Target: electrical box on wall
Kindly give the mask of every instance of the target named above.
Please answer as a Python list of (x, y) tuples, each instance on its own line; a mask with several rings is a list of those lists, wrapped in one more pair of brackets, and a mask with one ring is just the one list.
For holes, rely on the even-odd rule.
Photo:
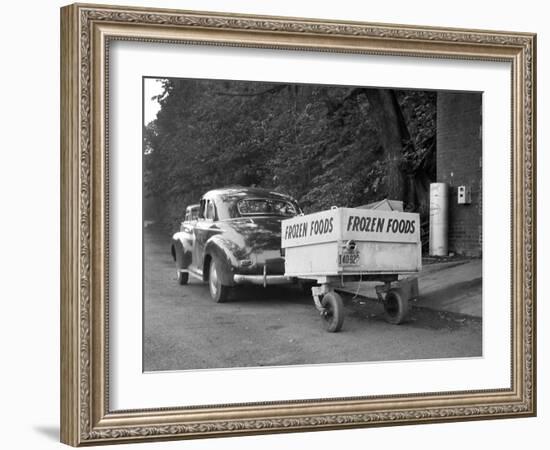
[(457, 200), (458, 204), (470, 204), (471, 202), (471, 191), (469, 186), (461, 185), (463, 186), (458, 186), (458, 190), (457, 191), (458, 195), (458, 199)]

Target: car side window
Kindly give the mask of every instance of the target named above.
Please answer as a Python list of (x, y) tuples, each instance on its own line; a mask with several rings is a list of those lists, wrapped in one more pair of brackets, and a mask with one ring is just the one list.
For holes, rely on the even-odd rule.
[(205, 216), (207, 220), (214, 220), (215, 218), (215, 210), (213, 202), (210, 200), (207, 201), (206, 210), (206, 214)]
[(205, 217), (206, 201), (205, 199), (201, 199), (198, 213), (198, 218), (200, 219), (204, 219)]

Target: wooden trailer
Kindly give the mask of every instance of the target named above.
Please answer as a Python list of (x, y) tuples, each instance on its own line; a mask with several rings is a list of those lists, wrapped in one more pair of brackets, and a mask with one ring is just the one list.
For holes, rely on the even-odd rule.
[(402, 323), (408, 311), (408, 301), (418, 295), (417, 279), (411, 276), (416, 274), (422, 269), (419, 214), (404, 212), (335, 207), (329, 210), (296, 217), (282, 221), (281, 245), (285, 255), (285, 276), (314, 281), (318, 285), (311, 288), (315, 305), (323, 318), (327, 330), (333, 332), (340, 330), (343, 323), (343, 304), (340, 295), (334, 291), (334, 286), (342, 286), (349, 281), (379, 281), (384, 283), (376, 287), (378, 298), (384, 305), (386, 321), (395, 324)]

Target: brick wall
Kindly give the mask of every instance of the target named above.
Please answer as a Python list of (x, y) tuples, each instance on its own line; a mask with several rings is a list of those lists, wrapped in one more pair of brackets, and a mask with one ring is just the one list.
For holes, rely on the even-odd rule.
[[(481, 126), (482, 112), (482, 93), (459, 93), (439, 92), (437, 99), (437, 181), (449, 184), (449, 252), (469, 256), (481, 256), (482, 250), (482, 130)], [(457, 204), (457, 188), (461, 185), (469, 186), (471, 190), (471, 204)]]

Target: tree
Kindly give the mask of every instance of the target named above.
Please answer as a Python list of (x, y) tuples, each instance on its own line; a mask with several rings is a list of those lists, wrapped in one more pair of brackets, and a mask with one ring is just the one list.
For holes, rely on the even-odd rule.
[(435, 133), (435, 94), (418, 91), (400, 91), (332, 86), (208, 80), (185, 80), (172, 79), (164, 81), (164, 92), (158, 99), (161, 107), (156, 120), (144, 129), (145, 181), (148, 194), (157, 198), (163, 225), (172, 226), (178, 222), (186, 205), (197, 202), (201, 195), (209, 189), (233, 184), (254, 185), (275, 189), (293, 195), (307, 212), (325, 209), (333, 205), (356, 206), (386, 197), (407, 200), (410, 208), (415, 209), (419, 203), (416, 199), (418, 173), (429, 177), (427, 160), (434, 158), (428, 149)]

